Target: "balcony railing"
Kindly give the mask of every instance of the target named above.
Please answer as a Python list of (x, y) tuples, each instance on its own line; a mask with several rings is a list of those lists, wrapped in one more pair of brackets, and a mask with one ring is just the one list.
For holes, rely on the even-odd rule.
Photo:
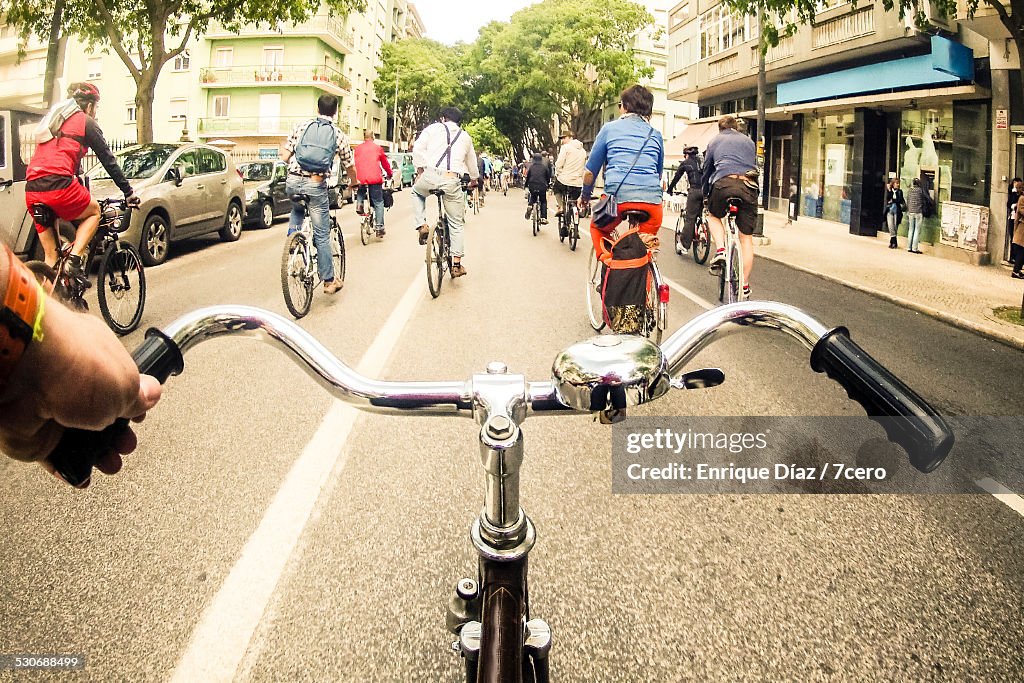
[(254, 65), (253, 66), (211, 67), (203, 69), (200, 74), (200, 80), (206, 87), (235, 86), (244, 86), (267, 83), (286, 85), (322, 86), (326, 89), (335, 88), (344, 91), (350, 91), (351, 85), (349, 79), (336, 69), (324, 65), (280, 66)]
[(265, 135), (270, 136), (289, 135), (298, 123), (309, 120), (312, 115), (298, 117), (270, 116), (240, 117), (207, 117), (198, 119), (198, 136), (203, 137), (224, 137)]
[(739, 62), (738, 58), (738, 54), (734, 53), (732, 55), (708, 64), (708, 77), (711, 79), (717, 79), (734, 73), (738, 71)]
[(272, 28), (267, 28), (265, 24), (261, 26), (247, 25), (237, 34), (226, 31), (222, 26), (215, 24), (205, 36), (209, 39), (228, 39), (254, 36), (267, 37), (284, 36), (282, 37), (316, 35), (322, 38), (333, 47), (341, 52), (349, 54), (353, 53), (353, 32), (346, 28), (346, 19), (325, 14), (319, 14), (302, 23), (294, 25), (283, 22)]
[(828, 20), (812, 28), (812, 48), (818, 48), (836, 44), (858, 37), (874, 33), (874, 8), (868, 8)]
[(778, 45), (769, 47), (766, 53), (766, 62), (769, 63), (790, 57), (795, 54), (795, 40), (793, 36), (790, 36), (781, 38)]

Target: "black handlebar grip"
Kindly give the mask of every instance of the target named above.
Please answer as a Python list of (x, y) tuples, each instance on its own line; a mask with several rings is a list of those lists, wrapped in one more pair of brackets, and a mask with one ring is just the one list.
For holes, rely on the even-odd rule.
[[(100, 457), (112, 450), (114, 442), (129, 426), (129, 420), (121, 417), (102, 431), (92, 431), (81, 429), (66, 429), (58, 445), (48, 457), (56, 472), (72, 486), (83, 487), (90, 481), (93, 467)], [(183, 357), (177, 345), (159, 330), (151, 329), (146, 334), (146, 340), (135, 351), (132, 356), (141, 374), (153, 375), (162, 385), (169, 376), (179, 374), (183, 369)]]
[(849, 396), (864, 408), (868, 416), (881, 424), (890, 440), (904, 448), (912, 465), (923, 473), (931, 472), (941, 464), (952, 448), (955, 438), (947, 423), (929, 404), (854, 342), (845, 328), (839, 327), (831, 331), (820, 339), (811, 353), (811, 368), (817, 372), (823, 372), (845, 388)]

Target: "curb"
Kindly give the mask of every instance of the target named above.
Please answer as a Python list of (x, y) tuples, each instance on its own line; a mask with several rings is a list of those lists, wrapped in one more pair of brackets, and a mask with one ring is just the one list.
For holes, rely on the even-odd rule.
[(961, 329), (981, 335), (1020, 350), (1024, 350), (1024, 339), (976, 322), (965, 319), (950, 313), (915, 302), (889, 293), (852, 282), (802, 266), (794, 264), (779, 258), (758, 253), (757, 256), (840, 285), (859, 291), (935, 318)]

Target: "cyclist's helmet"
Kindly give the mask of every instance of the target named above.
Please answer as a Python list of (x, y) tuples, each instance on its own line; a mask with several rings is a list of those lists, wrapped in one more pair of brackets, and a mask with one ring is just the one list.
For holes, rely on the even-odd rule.
[(96, 86), (88, 82), (78, 82), (70, 85), (68, 91), (70, 96), (80, 103), (97, 103), (100, 98), (99, 90)]

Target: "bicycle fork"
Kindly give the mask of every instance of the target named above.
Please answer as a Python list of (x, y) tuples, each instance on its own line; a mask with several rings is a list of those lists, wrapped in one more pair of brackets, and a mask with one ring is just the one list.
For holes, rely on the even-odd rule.
[(466, 661), (467, 681), (520, 681), (548, 683), (548, 655), (551, 645), (550, 627), (541, 619), (530, 619), (527, 574), (527, 556), (536, 541), (536, 530), (519, 504), (520, 469), (524, 452), (521, 424), (526, 414), (526, 385), (524, 376), (509, 374), (504, 363), (491, 363), (486, 374), (475, 375), (473, 381), (474, 411), (480, 424), (480, 456), (486, 475), (485, 506), (471, 530), (471, 539), (479, 555), (478, 579), (460, 578), (448, 607), (447, 629), (460, 638), (451, 645)]

